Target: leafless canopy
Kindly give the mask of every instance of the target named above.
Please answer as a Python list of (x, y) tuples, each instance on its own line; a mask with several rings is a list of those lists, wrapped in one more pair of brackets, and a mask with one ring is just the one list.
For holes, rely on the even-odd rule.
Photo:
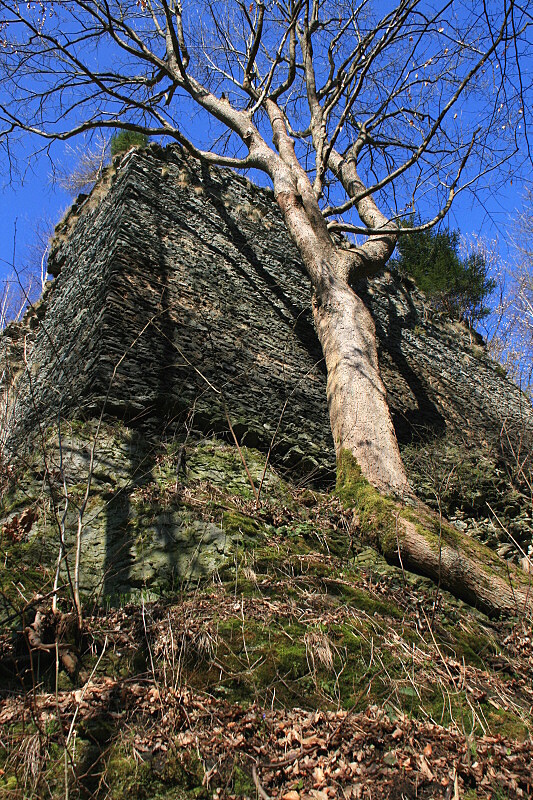
[(512, 379), (531, 397), (533, 390), (533, 196), (529, 192), (524, 199), (524, 210), (517, 217), (510, 234), (511, 246), (510, 256), (502, 271), (500, 278), (501, 289), (499, 302), (496, 309), (494, 329), (489, 332), (488, 345), (494, 356), (504, 365)]
[[(123, 127), (169, 137), (210, 162), (266, 171), (274, 181), (268, 153), (280, 152), (280, 134), (292, 138), (298, 160), (311, 177), (313, 189), (329, 225), (359, 233), (396, 231), (393, 219), (414, 209), (431, 225), (443, 217), (457, 192), (506, 175), (528, 151), (528, 90), (520, 62), (528, 56), (528, 36), (533, 17), (515, 0), (396, 0), (395, 4), (369, 0), (217, 0), (189, 3), (179, 0), (43, 0), (37, 3), (0, 0), (0, 72), (2, 77), (0, 141), (9, 157), (16, 134), (24, 130), (50, 140), (63, 140), (101, 128)], [(376, 215), (372, 199), (382, 202), (386, 216)], [(348, 173), (343, 167), (349, 160), (354, 168)]]

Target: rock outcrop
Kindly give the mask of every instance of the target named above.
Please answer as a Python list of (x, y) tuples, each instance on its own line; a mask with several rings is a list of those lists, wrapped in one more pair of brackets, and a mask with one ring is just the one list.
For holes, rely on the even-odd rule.
[[(140, 554), (126, 545), (131, 515), (131, 494), (147, 483), (142, 474), (154, 474), (156, 456), (137, 459), (138, 441), (172, 443), (177, 454), (186, 441), (214, 435), (268, 452), (272, 463), (304, 482), (326, 485), (333, 482), (334, 455), (328, 419), (322, 356), (312, 324), (309, 283), (271, 193), (228, 170), (208, 169), (174, 148), (151, 146), (117, 159), (90, 196), (81, 196), (57, 228), (48, 267), (56, 279), (22, 323), (9, 325), (0, 342), (4, 395), (2, 432), (4, 459), (36, 467), (36, 454), (47, 441), (57, 468), (67, 444), (72, 457), (71, 485), (83, 484), (96, 461), (102, 474), (100, 505), (93, 500), (93, 520), (106, 517), (107, 555), (96, 560), (95, 577), (112, 550), (121, 590), (126, 592)], [(527, 449), (533, 438), (533, 412), (529, 401), (488, 356), (478, 336), (461, 324), (436, 315), (412, 283), (387, 273), (358, 287), (374, 317), (379, 338), (381, 366), (396, 429), (412, 478), (423, 498), (438, 505), (461, 526), (498, 545), (498, 528), (506, 528), (512, 538), (499, 544), (521, 556), (531, 543), (531, 502), (526, 503)], [(201, 530), (169, 513), (152, 526), (168, 564), (180, 550), (195, 553), (207, 542), (224, 559), (231, 548), (220, 525)], [(92, 463), (90, 431), (96, 435), (99, 420), (121, 422), (120, 446), (96, 448)], [(21, 497), (6, 511), (8, 520), (23, 504)], [(102, 533), (102, 522), (93, 525), (93, 547)], [(69, 436), (61, 442), (58, 436), (65, 419)], [(129, 455), (123, 453), (124, 436), (130, 437)], [(158, 561), (154, 555), (151, 575), (156, 576)], [(127, 570), (119, 561), (126, 552)]]

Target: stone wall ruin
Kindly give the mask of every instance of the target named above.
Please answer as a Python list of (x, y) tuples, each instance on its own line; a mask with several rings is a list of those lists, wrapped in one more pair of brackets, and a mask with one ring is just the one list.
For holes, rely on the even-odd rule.
[[(310, 285), (272, 195), (231, 170), (208, 168), (176, 149), (152, 145), (117, 159), (90, 196), (80, 196), (57, 229), (48, 265), (56, 279), (22, 322), (8, 326), (0, 340), (4, 395), (3, 444), (4, 459), (31, 449), (46, 428), (64, 419), (119, 421), (133, 431), (179, 440), (190, 429), (231, 439), (229, 422), (239, 441), (267, 452), (275, 435), (272, 463), (303, 480), (330, 486), (334, 479), (334, 455), (327, 410), (324, 367), (310, 312)], [(398, 438), (419, 493), (430, 502), (435, 501), (435, 486), (449, 473), (455, 480), (446, 511), (461, 526), (479, 525), (486, 539), (496, 523), (487, 510), (487, 498), (496, 503), (522, 544), (530, 544), (531, 515), (513, 459), (518, 445), (524, 453), (533, 437), (532, 404), (489, 357), (479, 337), (465, 326), (435, 314), (411, 282), (387, 273), (357, 288), (373, 314), (379, 340), (380, 362)]]

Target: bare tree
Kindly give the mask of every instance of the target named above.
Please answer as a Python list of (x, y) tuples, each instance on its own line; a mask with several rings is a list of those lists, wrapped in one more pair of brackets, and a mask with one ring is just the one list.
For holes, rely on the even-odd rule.
[(75, 196), (82, 192), (89, 192), (101, 176), (109, 161), (109, 142), (101, 133), (90, 146), (79, 144), (74, 147), (67, 145), (68, 155), (75, 160), (73, 166), (57, 165), (51, 177), (54, 182), (71, 195)]
[[(12, 93), (12, 102), (0, 106), (1, 142), (22, 131), (41, 137), (46, 145), (99, 129), (118, 127), (171, 138), (206, 163), (263, 171), (269, 178), (289, 232), (298, 249), (313, 288), (312, 311), (328, 371), (327, 391), (332, 431), (339, 462), (348, 460), (380, 492), (405, 497), (412, 494), (400, 455), (379, 371), (375, 330), (371, 316), (352, 287), (359, 277), (373, 275), (384, 267), (400, 234), (397, 218), (414, 210), (427, 221), (419, 227), (427, 229), (444, 217), (457, 194), (509, 170), (528, 126), (520, 59), (532, 19), (515, 0), (451, 1), (400, 0), (387, 4), (365, 0), (245, 0), (215, 1), (184, 6), (180, 0), (44, 0), (37, 4), (0, 0), (2, 45), (0, 59), (4, 87)], [(337, 237), (339, 231), (349, 232), (351, 239)]]
[(512, 250), (512, 257), (503, 269), (502, 291), (497, 310), (498, 314), (498, 326), (489, 342), (492, 352), (506, 368), (511, 378), (526, 392), (530, 394), (533, 388), (533, 195), (528, 193), (525, 198), (523, 211), (517, 215), (511, 236)]
[(0, 258), (6, 276), (0, 280), (0, 332), (11, 322), (19, 320), (30, 305), (38, 299), (46, 284), (48, 247), (51, 233), (53, 228), (48, 220), (41, 218), (34, 223), (33, 230), (33, 239), (22, 259), (18, 256), (17, 247), (17, 227), (15, 222), (11, 259)]

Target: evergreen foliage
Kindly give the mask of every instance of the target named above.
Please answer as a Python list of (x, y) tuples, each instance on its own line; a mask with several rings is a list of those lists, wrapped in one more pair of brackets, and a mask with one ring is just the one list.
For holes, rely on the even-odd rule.
[[(491, 312), (485, 303), (496, 286), (496, 281), (488, 276), (488, 267), (484, 254), (479, 250), (463, 257), (459, 253), (460, 237), (458, 231), (446, 229), (439, 231), (430, 230), (399, 236), (398, 248), (399, 254), (390, 264), (400, 272), (413, 278), (420, 289), (430, 298), (437, 309), (446, 312), (453, 318), (463, 320), (472, 326), (487, 316)], [(412, 218), (407, 224), (413, 226)]]
[(127, 130), (121, 130), (112, 137), (110, 141), (110, 149), (112, 157), (125, 152), (133, 146), (145, 147), (149, 141), (149, 137), (145, 134), (140, 132)]

